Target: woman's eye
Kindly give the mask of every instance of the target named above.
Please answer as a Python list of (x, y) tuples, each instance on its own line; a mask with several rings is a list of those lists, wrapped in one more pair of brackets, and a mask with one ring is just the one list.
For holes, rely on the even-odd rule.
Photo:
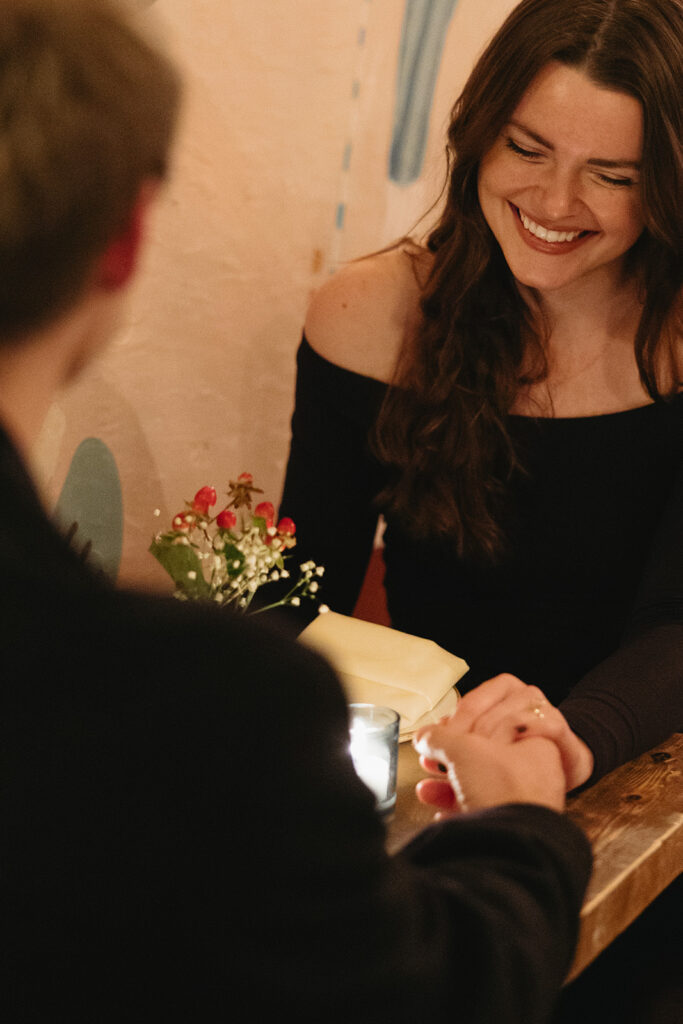
[(515, 142), (512, 138), (508, 137), (506, 141), (506, 146), (514, 153), (527, 158), (536, 158), (541, 155), (535, 151), (529, 150), (524, 148)]
[(597, 176), (600, 181), (610, 186), (619, 188), (632, 187), (635, 183), (633, 179), (626, 177), (615, 177), (600, 173)]

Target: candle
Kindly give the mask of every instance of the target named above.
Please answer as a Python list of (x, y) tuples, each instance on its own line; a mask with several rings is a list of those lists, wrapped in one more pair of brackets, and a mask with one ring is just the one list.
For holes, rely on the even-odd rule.
[(386, 800), (389, 780), (389, 765), (388, 760), (378, 756), (359, 751), (351, 743), (351, 753), (357, 775), (374, 794), (378, 802)]
[(375, 796), (377, 808), (382, 812), (390, 811), (396, 803), (396, 776), (399, 716), (391, 709), (365, 704), (350, 704), (350, 751), (356, 773)]

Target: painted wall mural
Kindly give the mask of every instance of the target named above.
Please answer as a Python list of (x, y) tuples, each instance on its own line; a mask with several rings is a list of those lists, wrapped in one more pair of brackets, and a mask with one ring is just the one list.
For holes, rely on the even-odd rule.
[(407, 0), (405, 9), (398, 61), (395, 112), (389, 160), (389, 177), (398, 184), (410, 184), (420, 176), (424, 160), (433, 95), (442, 55), (446, 32), (458, 0)]
[(71, 461), (65, 482), (55, 507), (55, 517), (72, 537), (74, 546), (87, 556), (92, 564), (112, 579), (116, 579), (119, 571), (123, 539), (123, 505), (120, 479), (114, 455), (102, 440), (95, 438), (86, 438), (79, 445)]
[(184, 71), (186, 94), (172, 176), (155, 213), (141, 272), (122, 329), (100, 361), (52, 409), (34, 459), (47, 503), (78, 524), (77, 542), (88, 528), (105, 565), (123, 581), (168, 586), (146, 548), (161, 522), (152, 515), (160, 507), (162, 525), (201, 485), (212, 484), (220, 492), (224, 482), (245, 469), (255, 474), (273, 501), (279, 496), (287, 454), (297, 346), (310, 293), (343, 261), (377, 249), (407, 231), (439, 194), (443, 172), (443, 139), (448, 112), (477, 52), (513, 4), (513, 0), (335, 0), (138, 0), (139, 17), (166, 42)]

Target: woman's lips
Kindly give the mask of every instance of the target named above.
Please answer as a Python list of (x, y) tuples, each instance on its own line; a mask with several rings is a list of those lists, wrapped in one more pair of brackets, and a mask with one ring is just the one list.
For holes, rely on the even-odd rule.
[(597, 233), (590, 230), (572, 231), (571, 229), (555, 230), (547, 229), (535, 222), (513, 204), (509, 203), (512, 212), (520, 235), (527, 245), (537, 251), (550, 254), (563, 255), (573, 251)]

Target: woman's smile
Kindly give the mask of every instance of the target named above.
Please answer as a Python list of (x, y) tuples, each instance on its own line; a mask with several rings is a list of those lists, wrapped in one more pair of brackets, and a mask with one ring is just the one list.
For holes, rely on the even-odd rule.
[(508, 204), (517, 224), (521, 237), (529, 246), (537, 251), (559, 255), (563, 255), (573, 250), (598, 233), (591, 230), (563, 227), (547, 227), (533, 219), (513, 203)]

